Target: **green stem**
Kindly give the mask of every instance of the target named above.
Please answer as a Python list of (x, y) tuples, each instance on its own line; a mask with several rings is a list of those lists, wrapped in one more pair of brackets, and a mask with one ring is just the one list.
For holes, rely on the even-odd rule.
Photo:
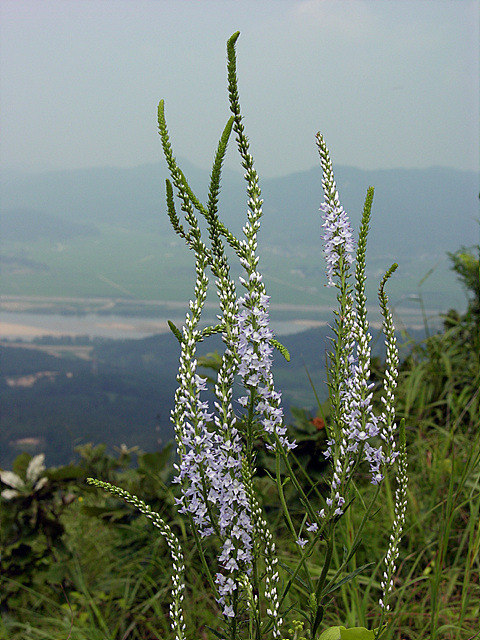
[(280, 442), (279, 438), (276, 432), (273, 433), (277, 447), (277, 450), (282, 458), (289, 474), (290, 479), (301, 498), (302, 503), (306, 509), (311, 520), (319, 525), (323, 525), (321, 529), (325, 527), (324, 523), (320, 521), (303, 489), (299, 483), (288, 459), (288, 456)]
[(329, 588), (333, 585), (348, 563), (359, 544), (361, 534), (368, 518), (372, 510), (378, 496), (380, 489), (380, 485), (377, 485), (375, 493), (363, 517), (354, 539), (351, 548), (350, 553), (346, 556), (345, 560), (341, 563), (338, 569), (325, 588), (325, 591), (328, 592)]
[(325, 583), (329, 569), (331, 564), (334, 546), (334, 526), (332, 526), (330, 533), (327, 540), (327, 550), (322, 570), (317, 586), (316, 590), (316, 594), (317, 602), (321, 602), (323, 587)]
[(298, 540), (298, 536), (295, 530), (295, 528), (291, 519), (288, 507), (286, 503), (281, 477), (280, 464), (280, 456), (277, 450), (276, 457), (276, 477), (277, 487), (279, 495), (285, 518), (294, 539), (294, 540)]

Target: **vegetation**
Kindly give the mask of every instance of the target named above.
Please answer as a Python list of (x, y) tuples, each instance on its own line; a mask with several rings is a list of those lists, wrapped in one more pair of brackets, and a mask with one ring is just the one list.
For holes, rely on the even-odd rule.
[[(35, 346), (19, 343), (0, 346), (2, 411), (0, 419), (0, 467), (9, 468), (22, 449), (32, 454), (45, 453), (47, 466), (61, 466), (77, 458), (74, 447), (91, 442), (95, 445), (106, 443), (110, 453), (124, 442), (129, 447), (138, 446), (145, 451), (154, 451), (174, 437), (169, 413), (173, 406), (176, 373), (178, 366), (178, 345), (172, 334), (162, 334), (143, 339), (109, 340), (65, 337), (37, 339)], [(325, 378), (325, 356), (323, 347), (329, 332), (328, 327), (321, 327), (281, 338), (291, 355), (289, 364), (279, 354), (275, 359), (276, 380), (285, 400), (286, 414), (291, 420), (289, 406), (304, 407), (309, 413), (315, 408), (315, 399), (311, 390), (310, 377), (322, 401), (326, 399)], [(221, 339), (211, 341), (199, 349), (201, 357), (221, 348)], [(380, 356), (382, 345), (378, 340), (372, 350)], [(74, 357), (78, 353), (84, 358)]]
[[(20, 450), (27, 450), (32, 454), (45, 453), (47, 464), (57, 466), (70, 462), (74, 457), (75, 445), (106, 442), (110, 451), (124, 442), (128, 447), (139, 446), (146, 451), (153, 451), (170, 440), (169, 411), (173, 404), (175, 355), (174, 348), (168, 349), (168, 341), (160, 338), (142, 341), (137, 345), (112, 344), (107, 342), (91, 344), (88, 359), (73, 357), (55, 357), (41, 350), (18, 346), (1, 347), (2, 367), (0, 386), (2, 397), (2, 411), (0, 439), (0, 464), (8, 468)], [(155, 343), (155, 356), (147, 349)]]
[[(26, 488), (18, 497), (0, 500), (2, 564), (1, 613), (0, 638), (7, 640), (62, 640), (70, 636), (71, 640), (148, 640), (169, 638), (168, 609), (165, 604), (170, 572), (167, 547), (146, 519), (115, 498), (107, 497), (86, 486), (82, 480), (89, 476), (103, 477), (143, 497), (167, 519), (182, 540), (188, 561), (187, 623), (199, 629), (198, 639), (206, 639), (216, 612), (216, 603), (211, 601), (186, 530), (182, 530), (173, 502), (176, 490), (172, 487), (171, 449), (149, 454), (124, 449), (112, 457), (103, 446), (79, 449), (80, 463), (42, 471), (49, 482), (36, 490)], [(409, 505), (396, 582), (398, 601), (394, 611), (398, 628), (387, 637), (400, 640), (423, 640), (427, 638), (466, 640), (478, 634), (480, 591), (480, 506), (479, 319), (472, 302), (464, 315), (451, 311), (444, 319), (444, 330), (426, 339), (410, 343), (411, 353), (401, 364), (397, 398), (400, 416), (406, 417), (409, 460)], [(311, 476), (321, 479), (327, 468), (321, 462), (326, 440), (323, 419), (303, 410), (294, 410), (295, 421), (289, 429), (299, 442), (298, 459)], [(375, 591), (358, 578), (355, 588), (346, 586), (334, 599), (327, 623), (355, 624), (375, 602)], [(363, 540), (363, 556), (379, 558), (386, 538), (393, 506), (391, 502), (374, 517)], [(281, 529), (285, 524), (276, 518), (271, 484), (266, 475), (258, 479), (270, 520)], [(30, 457), (22, 454), (12, 469), (24, 478)], [(473, 266), (470, 275), (478, 274), (478, 258), (470, 251)], [(473, 302), (477, 284), (468, 289)], [(288, 558), (289, 544), (282, 551)], [(348, 539), (348, 527), (342, 534)]]
[[(2, 616), (0, 633), (9, 640), (41, 638), (102, 639), (185, 638), (185, 626), (194, 637), (263, 640), (267, 635), (289, 640), (470, 639), (478, 635), (479, 604), (480, 486), (478, 259), (463, 249), (452, 256), (453, 267), (472, 296), (466, 314), (449, 313), (442, 332), (413, 345), (400, 370), (393, 324), (384, 287), (397, 265), (391, 265), (378, 288), (386, 341), (386, 364), (371, 373), (365, 290), (365, 252), (374, 189), (368, 189), (352, 272), (354, 248), (350, 223), (339, 202), (328, 151), (320, 133), (317, 137), (323, 172), (325, 245), (328, 283), (336, 287), (338, 303), (327, 367), (328, 402), (318, 402), (318, 416), (295, 411), (296, 423), (287, 429), (270, 370), (274, 346), (288, 361), (288, 350), (274, 338), (268, 325), (268, 299), (257, 268), (256, 239), (261, 211), (260, 191), (238, 105), (235, 60), (236, 33), (227, 43), (229, 94), (232, 114), (222, 135), (212, 171), (208, 205), (199, 203), (174, 160), (160, 103), (159, 116), (163, 147), (188, 228), (176, 215), (172, 185), (167, 181), (167, 202), (171, 224), (195, 254), (196, 291), (182, 331), (170, 325), (182, 348), (173, 413), (178, 459), (172, 468), (169, 448), (152, 455), (122, 447), (115, 458), (103, 447), (80, 447), (80, 464), (46, 470), (43, 455), (19, 455), (11, 471), (1, 470)], [(234, 130), (246, 175), (249, 208), (244, 240), (238, 240), (216, 217), (221, 168), (230, 131)], [(207, 267), (214, 273), (220, 299), (219, 325), (197, 329), (208, 286)], [(245, 268), (244, 295), (238, 299), (222, 244), (225, 239)], [(196, 343), (220, 332), (226, 347), (222, 355), (197, 361)], [(203, 396), (208, 379), (195, 374), (199, 363), (213, 372), (216, 416), (213, 420)], [(235, 416), (232, 405), (236, 372), (246, 393), (237, 402), (246, 409)], [(194, 210), (206, 219), (210, 243), (206, 247)], [(108, 490), (107, 498), (78, 480)], [(160, 538), (147, 525), (144, 515), (160, 530)], [(394, 464), (396, 471), (394, 488), (387, 470)], [(301, 446), (291, 451), (296, 434)], [(400, 438), (394, 434), (400, 418)], [(410, 469), (407, 486), (407, 446)], [(334, 461), (326, 465), (319, 454)]]

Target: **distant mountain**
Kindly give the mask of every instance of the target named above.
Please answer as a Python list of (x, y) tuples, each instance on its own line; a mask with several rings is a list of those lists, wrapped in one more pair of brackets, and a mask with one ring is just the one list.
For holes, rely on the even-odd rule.
[[(125, 297), (140, 300), (187, 300), (193, 288), (193, 257), (171, 228), (164, 200), (166, 165), (159, 163), (129, 168), (96, 168), (29, 175), (11, 171), (3, 175), (1, 185), (1, 209), (4, 227), (2, 289), (5, 294), (30, 296)], [(430, 273), (427, 284), (422, 286), (422, 295), (427, 308), (442, 311), (465, 304), (464, 297), (450, 270), (446, 252), (478, 243), (478, 174), (443, 168), (367, 171), (339, 165), (336, 176), (340, 197), (357, 234), (366, 191), (369, 185), (376, 186), (367, 260), (367, 296), (374, 301), (379, 280), (394, 260), (401, 266), (388, 287), (396, 304), (418, 294), (419, 283)], [(273, 302), (300, 305), (322, 305), (331, 303), (324, 285), (321, 218), (318, 209), (323, 198), (320, 166), (308, 171), (261, 181), (264, 213), (258, 238), (261, 269)], [(224, 170), (219, 206), (221, 218), (235, 234), (241, 235), (247, 212), (245, 181), (239, 173)], [(201, 200), (205, 202), (210, 174), (181, 159), (180, 164), (190, 184)], [(236, 277), (241, 267), (235, 263), (231, 273)]]
[[(479, 174), (438, 167), (426, 169), (400, 169), (369, 171), (339, 165), (335, 170), (341, 201), (357, 229), (363, 207), (363, 200), (368, 186), (375, 185), (375, 192), (370, 249), (372, 256), (390, 254), (410, 256), (419, 253), (436, 255), (454, 250), (463, 244), (470, 245), (478, 236), (478, 206)], [(164, 180), (167, 175), (165, 165), (158, 163), (129, 168), (99, 168), (31, 174), (9, 173), (2, 185), (2, 210), (15, 209), (38, 210), (76, 224), (94, 224), (105, 223), (172, 234), (165, 211), (164, 196)], [(264, 201), (261, 242), (287, 248), (295, 244), (308, 245), (320, 243), (321, 230), (318, 208), (323, 197), (321, 185), (321, 171), (318, 167), (303, 172), (261, 181)], [(222, 179), (221, 215), (234, 232), (240, 232), (246, 215), (246, 199), (244, 181), (240, 174), (226, 170)], [(208, 189), (209, 172), (197, 168), (186, 160), (180, 160), (187, 178), (200, 197), (204, 199)]]
[(0, 211), (0, 220), (1, 242), (30, 242), (45, 239), (56, 241), (62, 241), (82, 236), (89, 236), (98, 235), (98, 231), (94, 225), (76, 222), (36, 210), (16, 208)]
[[(340, 200), (351, 218), (354, 228), (358, 231), (366, 190), (371, 185), (375, 187), (369, 250), (372, 256), (389, 255), (402, 257), (428, 253), (437, 255), (446, 251), (453, 251), (463, 244), (470, 245), (478, 239), (478, 203), (479, 175), (472, 172), (463, 172), (437, 167), (423, 170), (405, 169), (366, 171), (350, 167), (339, 166), (335, 171)], [(323, 197), (320, 181), (321, 173), (319, 169), (313, 169), (308, 172), (287, 176), (284, 180), (280, 179), (265, 181), (265, 226), (271, 239), (279, 240), (285, 233), (291, 242), (303, 242), (314, 235), (319, 240), (318, 206)], [(275, 230), (272, 223), (275, 219)]]

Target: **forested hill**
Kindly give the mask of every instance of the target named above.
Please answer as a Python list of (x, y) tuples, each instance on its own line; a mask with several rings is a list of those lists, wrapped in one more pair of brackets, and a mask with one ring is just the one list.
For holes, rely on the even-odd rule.
[[(74, 447), (88, 442), (105, 443), (111, 448), (122, 445), (137, 446), (146, 451), (155, 451), (171, 440), (173, 433), (170, 418), (176, 386), (179, 346), (173, 334), (163, 334), (139, 340), (105, 341), (97, 340), (69, 349), (64, 340), (61, 350), (43, 343), (31, 346), (18, 344), (0, 346), (1, 369), (0, 388), (2, 403), (0, 434), (0, 467), (9, 468), (16, 455), (23, 450), (33, 453), (45, 452), (48, 465), (65, 465), (75, 456)], [(327, 337), (333, 334), (327, 326), (288, 336), (282, 336), (282, 342), (290, 352), (292, 361), (288, 362), (276, 351), (274, 369), (277, 388), (282, 391), (287, 420), (291, 417), (288, 409), (293, 406), (315, 411), (315, 397), (309, 381), (309, 375), (320, 398), (326, 398), (325, 369)], [(221, 349), (221, 339), (217, 336), (199, 345), (199, 355), (205, 355)], [(375, 351), (381, 350), (383, 342), (374, 338)], [(210, 371), (205, 369), (201, 372), (206, 375)]]

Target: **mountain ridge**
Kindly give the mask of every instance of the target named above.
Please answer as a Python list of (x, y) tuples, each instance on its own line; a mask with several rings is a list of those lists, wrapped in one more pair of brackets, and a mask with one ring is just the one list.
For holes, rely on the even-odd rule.
[[(58, 218), (58, 228), (51, 224), (50, 237), (33, 241), (27, 236), (2, 244), (6, 268), (2, 276), (4, 293), (23, 295), (102, 297), (116, 295), (121, 290), (138, 299), (179, 299), (190, 295), (193, 272), (192, 257), (171, 227), (164, 200), (164, 180), (167, 176), (166, 166), (160, 162), (129, 168), (95, 168), (3, 177), (1, 206), (3, 211), (18, 209), (36, 210), (47, 219)], [(367, 261), (369, 294), (375, 297), (379, 279), (394, 260), (399, 263), (399, 274), (390, 283), (398, 300), (417, 292), (420, 280), (436, 266), (440, 265), (427, 284), (428, 302), (440, 310), (459, 305), (460, 289), (449, 269), (447, 253), (478, 242), (478, 174), (441, 167), (426, 169), (386, 169), (372, 171), (339, 165), (335, 171), (341, 202), (350, 216), (355, 236), (358, 231), (366, 190), (372, 184), (375, 188)], [(258, 240), (261, 265), (273, 301), (299, 304), (325, 304), (322, 250), (322, 222), (318, 207), (322, 201), (321, 170), (319, 166), (283, 177), (262, 180), (263, 214)], [(220, 218), (234, 234), (241, 235), (247, 212), (246, 184), (241, 174), (225, 169), (219, 203)], [(205, 200), (209, 181), (209, 173), (180, 158), (179, 163), (199, 199)], [(89, 235), (76, 234), (58, 247), (58, 234), (62, 225), (73, 223), (93, 230)], [(234, 260), (232, 274), (238, 276), (239, 268)], [(42, 273), (35, 273), (34, 264), (42, 264)]]
[[(335, 171), (340, 198), (354, 225), (358, 229), (365, 193), (370, 184), (375, 187), (372, 232), (370, 245), (373, 252), (392, 235), (389, 244), (402, 251), (419, 251), (423, 245), (452, 251), (475, 236), (475, 219), (478, 215), (477, 201), (479, 174), (440, 167), (425, 169), (385, 169), (374, 171), (339, 165)], [(2, 184), (2, 210), (20, 208), (33, 209), (77, 223), (106, 223), (163, 232), (169, 228), (164, 201), (164, 179), (167, 175), (165, 164), (158, 162), (127, 168), (91, 168), (23, 175)], [(321, 170), (319, 166), (282, 177), (261, 180), (264, 201), (261, 240), (284, 244), (283, 232), (288, 229), (290, 241), (311, 244), (313, 229), (321, 235), (318, 208), (323, 198), (321, 183)], [(223, 176), (220, 200), (220, 214), (234, 232), (240, 232), (246, 212), (245, 184), (242, 175), (226, 169)], [(193, 189), (204, 199), (208, 188), (208, 173), (185, 160), (179, 160)], [(420, 237), (425, 228), (429, 228), (428, 237)], [(301, 218), (294, 215), (298, 212), (303, 212)]]

